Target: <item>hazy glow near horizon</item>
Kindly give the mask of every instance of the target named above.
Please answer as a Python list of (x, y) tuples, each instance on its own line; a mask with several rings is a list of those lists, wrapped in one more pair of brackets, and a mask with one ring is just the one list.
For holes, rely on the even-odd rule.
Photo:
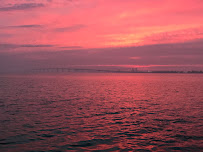
[[(91, 49), (111, 48), (118, 48), (163, 44), (170, 44), (191, 43), (190, 47), (202, 49), (201, 43), (195, 43), (203, 40), (203, 0), (115, 0), (31, 0), (23, 0), (19, 1), (13, 0), (0, 0), (0, 53), (38, 52), (43, 51), (49, 52), (85, 50), (91, 57), (96, 53)], [(131, 60), (141, 60), (145, 57), (135, 54), (137, 53), (126, 56), (130, 62), (121, 64), (132, 64)], [(158, 53), (158, 56), (166, 59), (178, 56), (180, 53), (169, 54)], [(188, 58), (194, 59), (195, 55), (199, 56), (199, 52), (194, 54), (186, 52), (181, 54)], [(40, 60), (44, 59), (44, 56), (36, 56), (32, 54), (29, 58)], [(95, 63), (90, 64), (116, 64), (107, 62), (104, 59), (103, 62)], [(203, 64), (202, 62), (190, 62), (186, 61), (187, 64)], [(158, 64), (156, 63), (146, 63), (149, 64)], [(112, 58), (113, 62), (116, 59)], [(107, 59), (108, 54), (105, 55)]]

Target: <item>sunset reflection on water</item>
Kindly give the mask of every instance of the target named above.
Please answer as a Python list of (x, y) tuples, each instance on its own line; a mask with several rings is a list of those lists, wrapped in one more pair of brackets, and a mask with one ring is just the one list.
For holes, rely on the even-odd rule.
[(200, 151), (202, 148), (202, 118), (203, 80), (201, 74), (104, 74), (88, 74), (48, 75), (4, 76), (0, 76), (0, 85), (1, 89), (0, 96), (0, 110), (1, 114), (0, 121), (0, 145), (2, 150), (10, 152), (33, 151), (98, 151), (178, 151)]

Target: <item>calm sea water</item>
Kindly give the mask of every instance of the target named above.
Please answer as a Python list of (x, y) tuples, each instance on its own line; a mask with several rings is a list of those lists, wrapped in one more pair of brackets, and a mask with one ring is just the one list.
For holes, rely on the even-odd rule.
[(66, 75), (50, 75), (0, 76), (0, 151), (5, 152), (41, 152), (86, 151), (139, 151), (143, 152), (158, 151), (185, 151), (183, 152), (191, 151), (198, 152), (203, 150), (203, 103), (203, 74), (68, 74)]

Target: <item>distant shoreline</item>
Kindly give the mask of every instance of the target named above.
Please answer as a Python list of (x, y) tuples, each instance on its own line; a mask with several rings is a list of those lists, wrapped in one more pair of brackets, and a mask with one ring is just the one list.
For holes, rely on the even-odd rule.
[(82, 71), (73, 71), (69, 72), (17, 72), (13, 73), (15, 72), (4, 73), (0, 73), (0, 75), (16, 75), (27, 74), (25, 75), (29, 74), (27, 75), (32, 74), (69, 74), (74, 73), (78, 74), (76, 73), (80, 74), (78, 73), (86, 74), (91, 73), (89, 74), (94, 73), (112, 73), (123, 74), (121, 73), (126, 74), (124, 73), (133, 74), (203, 74), (203, 72), (189, 72), (191, 71), (187, 72), (173, 71), (158, 71), (142, 72), (138, 72), (122, 71), (88, 71), (90, 72)]

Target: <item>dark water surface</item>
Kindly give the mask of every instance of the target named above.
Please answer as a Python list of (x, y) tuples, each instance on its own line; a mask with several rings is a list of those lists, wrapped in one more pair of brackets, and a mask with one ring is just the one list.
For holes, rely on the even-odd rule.
[(198, 152), (203, 150), (203, 107), (202, 103), (203, 99), (203, 74), (70, 74), (68, 75), (37, 75), (15, 76), (0, 76), (0, 151), (5, 152), (42, 152), (46, 151), (51, 152), (76, 151), (133, 151), (147, 152), (154, 151), (191, 151)]

